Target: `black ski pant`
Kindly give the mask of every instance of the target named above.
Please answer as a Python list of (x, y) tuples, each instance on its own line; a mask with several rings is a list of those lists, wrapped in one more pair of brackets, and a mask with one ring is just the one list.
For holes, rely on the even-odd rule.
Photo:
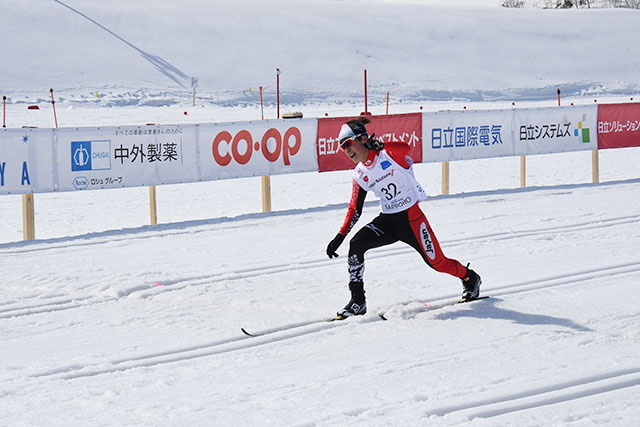
[(364, 253), (370, 249), (392, 244), (400, 240), (409, 245), (419, 252), (425, 262), (431, 267), (437, 271), (449, 274), (458, 278), (466, 277), (467, 269), (460, 262), (454, 259), (447, 258), (442, 251), (438, 242), (424, 214), (417, 204), (406, 210), (398, 213), (388, 214), (382, 213), (371, 222), (358, 231), (350, 242), (348, 261), (350, 280), (350, 288), (355, 287), (362, 289), (364, 269)]

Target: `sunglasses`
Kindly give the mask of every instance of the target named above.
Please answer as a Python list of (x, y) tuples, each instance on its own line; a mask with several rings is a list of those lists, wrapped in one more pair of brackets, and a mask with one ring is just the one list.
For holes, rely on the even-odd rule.
[(344, 140), (340, 142), (340, 148), (344, 150), (350, 147), (355, 141), (357, 139), (363, 135), (356, 135), (352, 137), (345, 139)]
[(341, 142), (340, 143), (340, 147), (343, 151), (344, 150), (348, 148), (353, 144), (355, 140), (353, 139), (346, 139)]

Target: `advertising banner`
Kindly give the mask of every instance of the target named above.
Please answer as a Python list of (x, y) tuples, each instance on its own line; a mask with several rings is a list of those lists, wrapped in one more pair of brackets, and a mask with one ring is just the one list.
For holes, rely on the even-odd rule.
[(54, 191), (54, 176), (52, 168), (52, 148), (53, 138), (51, 129), (0, 129), (0, 194), (22, 194)]
[(640, 104), (602, 104), (598, 106), (598, 149), (612, 148), (635, 147), (640, 146)]
[[(375, 116), (366, 116), (372, 122), (366, 125), (369, 135), (375, 134), (375, 138), (384, 143), (393, 142), (401, 142), (409, 144), (411, 148), (410, 155), (416, 164), (422, 162), (422, 113), (410, 113), (406, 114)], [(355, 164), (340, 150), (338, 136), (342, 124), (358, 117), (344, 117), (340, 118), (326, 118), (318, 119), (317, 148), (318, 167), (320, 172), (354, 169)]]
[(144, 126), (89, 128), (64, 128), (54, 130), (55, 138), (59, 191), (87, 190), (189, 182), (197, 181), (196, 125), (176, 126)]
[(492, 111), (466, 111), (427, 113), (423, 114), (422, 128), (424, 133), (423, 152), (423, 162), (437, 162), (506, 156), (514, 155), (512, 124), (513, 113), (509, 110), (494, 110)]
[(515, 148), (515, 154), (520, 155), (551, 153), (597, 149), (597, 105), (589, 106), (556, 107), (546, 108), (514, 110), (514, 121), (516, 135)]
[(298, 172), (317, 171), (317, 162), (315, 154), (315, 138), (317, 130), (317, 119), (290, 119), (288, 120), (271, 120), (199, 125), (199, 133), (201, 180), (211, 180), (255, 176), (263, 176)]

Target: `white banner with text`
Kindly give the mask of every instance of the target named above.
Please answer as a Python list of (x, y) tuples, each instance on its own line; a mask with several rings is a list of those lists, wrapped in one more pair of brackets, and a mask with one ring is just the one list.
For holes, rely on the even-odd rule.
[(513, 113), (509, 110), (494, 110), (490, 111), (463, 111), (451, 112), (423, 113), (423, 163), (506, 156), (510, 156), (514, 154), (513, 135)]
[(317, 171), (318, 165), (315, 148), (317, 129), (317, 119), (271, 120), (200, 125), (199, 129), (201, 176), (202, 180), (256, 176), (264, 176), (278, 174)]
[(145, 126), (63, 129), (55, 129), (56, 141), (56, 154), (58, 169), (58, 190), (63, 191), (84, 190), (166, 184), (197, 181), (196, 125), (184, 126)]
[[(32, 128), (0, 129), (0, 194), (12, 194), (99, 189), (195, 182), (200, 181), (318, 171), (318, 118), (305, 119), (252, 121), (210, 124), (134, 126), (123, 127), (39, 129)], [(598, 105), (568, 107), (424, 113), (417, 123), (421, 123), (422, 163), (598, 149)], [(637, 112), (637, 104), (621, 104), (615, 107), (622, 111)], [(412, 115), (381, 116), (378, 121), (412, 118)], [(337, 133), (341, 120), (320, 120), (336, 127), (329, 133)], [(635, 129), (639, 126), (630, 112), (629, 128)], [(617, 146), (615, 140), (606, 146)]]
[(587, 150), (597, 150), (597, 105), (591, 106), (577, 106), (514, 110), (515, 144), (515, 155), (526, 155)]
[(37, 129), (28, 128), (24, 129), (0, 129), (0, 194), (20, 194), (55, 191), (55, 185), (53, 167), (53, 155), (52, 150), (53, 138), (52, 129)]

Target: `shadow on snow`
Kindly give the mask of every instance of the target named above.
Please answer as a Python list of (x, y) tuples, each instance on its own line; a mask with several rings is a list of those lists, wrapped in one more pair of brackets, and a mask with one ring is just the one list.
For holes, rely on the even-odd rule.
[(440, 313), (434, 317), (439, 320), (448, 320), (461, 318), (465, 317), (483, 319), (491, 319), (508, 320), (521, 325), (554, 325), (576, 330), (582, 332), (592, 332), (593, 330), (578, 324), (570, 319), (538, 314), (524, 313), (514, 310), (496, 307), (495, 304), (504, 300), (493, 297), (484, 301), (480, 304), (473, 304), (469, 310), (459, 310), (454, 312)]

